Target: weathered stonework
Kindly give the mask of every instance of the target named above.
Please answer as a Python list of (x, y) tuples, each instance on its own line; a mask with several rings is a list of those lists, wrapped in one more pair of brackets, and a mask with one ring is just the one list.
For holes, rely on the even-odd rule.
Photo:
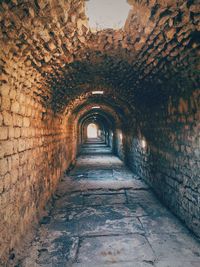
[[(138, 125), (139, 133), (137, 130), (133, 133), (129, 132), (129, 139), (126, 139), (127, 154), (127, 160), (129, 165), (133, 170), (137, 174), (148, 182), (163, 202), (188, 225), (187, 226), (199, 236), (200, 234), (200, 202), (199, 193), (200, 179), (199, 175), (200, 171), (199, 153), (200, 149), (199, 138), (199, 129), (200, 103), (199, 101), (200, 91), (195, 89), (192, 93), (180, 98), (175, 95), (170, 96), (167, 103), (157, 103), (157, 105), (151, 113), (147, 106), (142, 108), (142, 112), (138, 117)], [(143, 146), (143, 140), (145, 140), (145, 146)]]
[[(148, 182), (163, 201), (167, 205), (200, 237), (199, 213), (199, 167), (199, 123), (200, 119), (199, 110), (199, 35), (199, 1), (169, 0), (128, 0), (132, 8), (128, 16), (124, 29), (116, 30), (109, 29), (95, 32), (91, 32), (88, 27), (84, 0), (10, 0), (2, 0), (0, 4), (0, 204), (0, 252), (1, 264), (5, 265), (9, 257), (13, 257), (16, 249), (32, 227), (39, 220), (46, 204), (52, 195), (62, 174), (74, 160), (80, 142), (81, 116), (88, 116), (88, 121), (96, 114), (100, 123), (109, 125), (106, 130), (114, 150), (120, 157), (125, 159), (134, 171)], [(91, 112), (91, 108), (96, 104), (100, 105), (102, 112)], [(104, 90), (103, 96), (91, 95), (93, 90)], [(141, 140), (146, 140), (148, 146), (141, 148)], [(123, 136), (120, 141), (120, 132)]]
[[(21, 89), (19, 85), (20, 83), (24, 86), (28, 77), (24, 78), (24, 81), (10, 75), (9, 81), (2, 83), (0, 94), (2, 99), (6, 99), (0, 110), (1, 121), (0, 132), (0, 198), (1, 214), (0, 218), (1, 234), (0, 250), (1, 266), (6, 260), (7, 256), (12, 252), (15, 247), (21, 243), (21, 238), (25, 238), (28, 232), (33, 227), (44, 212), (45, 205), (52, 195), (63, 172), (71, 163), (74, 159), (74, 153), (76, 146), (72, 137), (67, 130), (67, 120), (61, 115), (56, 115), (50, 110), (43, 107), (40, 102), (40, 96), (32, 96), (26, 93), (26, 88)], [(35, 89), (35, 82), (31, 84)], [(20, 76), (20, 70), (18, 72)]]

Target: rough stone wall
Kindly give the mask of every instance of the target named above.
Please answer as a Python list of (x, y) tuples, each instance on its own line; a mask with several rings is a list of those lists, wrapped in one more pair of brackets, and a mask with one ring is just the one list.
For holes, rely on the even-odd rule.
[(113, 131), (111, 130), (109, 130), (108, 143), (108, 144), (111, 148), (112, 152), (113, 150)]
[(147, 181), (152, 187), (161, 200), (177, 215), (181, 218), (192, 231), (198, 236), (200, 236), (200, 144), (199, 140), (200, 120), (200, 90), (195, 90), (191, 93), (187, 92), (183, 97), (177, 97), (176, 92), (169, 97), (167, 102), (156, 103), (155, 106), (148, 107), (147, 103), (141, 108), (141, 112), (138, 116), (138, 125), (136, 130), (129, 132), (126, 139), (127, 143), (128, 163), (134, 172)]
[[(73, 39), (77, 25), (81, 28), (85, 20), (82, 13), (82, 19), (78, 16), (83, 10), (82, 5), (77, 1), (34, 1), (1, 1), (0, 6), (0, 208), (0, 266), (6, 266), (9, 257), (13, 258), (16, 251), (33, 227), (42, 216), (45, 205), (54, 192), (59, 179), (62, 174), (74, 159), (76, 152), (75, 134), (72, 127), (73, 123), (61, 114), (54, 114), (50, 91), (46, 81), (46, 72), (53, 62), (57, 62), (57, 59), (71, 60), (70, 52), (76, 47), (75, 42), (72, 48), (71, 43), (78, 38)], [(70, 16), (67, 27), (62, 28), (67, 22), (69, 12)], [(63, 54), (68, 50), (68, 56)], [(63, 47), (61, 40), (65, 43)], [(79, 36), (84, 33), (79, 32)]]
[[(89, 32), (84, 9), (84, 0), (2, 0), (0, 4), (0, 76), (1, 96), (0, 100), (1, 146), (0, 155), (1, 163), (0, 197), (2, 206), (1, 213), (3, 240), (2, 255), (8, 254), (9, 250), (17, 246), (17, 242), (30, 226), (29, 222), (34, 221), (35, 214), (39, 214), (46, 201), (53, 192), (60, 174), (75, 156), (77, 131), (72, 125), (75, 121), (63, 117), (60, 111), (68, 111), (78, 104), (80, 96), (85, 103), (93, 90), (104, 90), (104, 97), (98, 97), (98, 104), (104, 102), (114, 109), (126, 122), (127, 126), (133, 125), (133, 119), (139, 110), (137, 122), (139, 136), (134, 139), (132, 133), (125, 135), (129, 157), (132, 167), (152, 185), (166, 202), (173, 199), (172, 209), (189, 223), (197, 234), (195, 219), (197, 209), (188, 204), (186, 194), (191, 195), (198, 190), (196, 185), (187, 185), (196, 181), (194, 168), (190, 164), (193, 159), (198, 168), (197, 153), (189, 152), (191, 161), (184, 150), (194, 149), (198, 146), (192, 138), (198, 126), (194, 126), (199, 119), (190, 104), (184, 116), (179, 110), (174, 114), (168, 110), (167, 102), (162, 100), (149, 107), (147, 102), (153, 102), (156, 95), (171, 95), (173, 100), (179, 102), (181, 97), (175, 96), (168, 87), (161, 90), (162, 84), (176, 76), (172, 88), (180, 90), (186, 78), (195, 82), (187, 88), (194, 88), (198, 83), (199, 65), (197, 48), (199, 48), (199, 0), (186, 1), (182, 0), (129, 0), (133, 7), (130, 13), (124, 30), (115, 30), (109, 29), (94, 33)], [(182, 171), (190, 178), (185, 182), (176, 183), (173, 188), (169, 186), (170, 180), (175, 181)], [(149, 154), (139, 148), (140, 138), (143, 134), (147, 140)], [(180, 150), (176, 152), (176, 143), (169, 142), (169, 148), (165, 146), (172, 135)], [(122, 156), (123, 145), (118, 143), (118, 154)], [(173, 166), (169, 157), (175, 158), (177, 165)], [(167, 181), (168, 172), (172, 178), (173, 170), (175, 178)], [(168, 190), (165, 195), (158, 185), (162, 185), (164, 190)], [(170, 189), (175, 194), (170, 198)], [(130, 152), (130, 147), (135, 149), (134, 153)], [(193, 130), (187, 130), (188, 125), (190, 125)], [(182, 162), (188, 162), (185, 168)], [(186, 103), (181, 110), (186, 110)], [(106, 109), (107, 114), (113, 114)], [(134, 146), (128, 146), (134, 141)], [(190, 99), (189, 95), (183, 99)], [(56, 116), (52, 111), (57, 111)]]
[[(0, 230), (1, 234), (0, 247), (0, 266), (4, 266), (9, 254), (14, 254), (13, 249), (19, 247), (21, 239), (26, 237), (27, 234), (39, 219), (43, 213), (45, 205), (53, 193), (60, 177), (73, 159), (76, 150), (74, 141), (72, 137), (68, 122), (60, 115), (55, 116), (52, 111), (44, 108), (41, 103), (41, 97), (29, 93), (29, 88), (33, 87), (37, 89), (37, 73), (32, 70), (31, 75), (24, 75), (23, 68), (18, 64), (15, 70), (10, 70), (9, 75), (1, 75), (0, 100), (0, 199)], [(14, 62), (10, 65), (15, 66)]]
[(124, 139), (125, 137), (121, 129), (116, 129), (115, 132), (114, 137), (115, 135), (114, 141), (115, 139), (114, 152), (121, 160), (124, 160)]

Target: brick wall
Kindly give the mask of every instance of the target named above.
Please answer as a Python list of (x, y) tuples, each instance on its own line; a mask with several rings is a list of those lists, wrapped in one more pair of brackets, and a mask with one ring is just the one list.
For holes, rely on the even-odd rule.
[(166, 102), (161, 101), (150, 107), (145, 102), (138, 117), (138, 126), (134, 131), (130, 130), (126, 138), (127, 156), (127, 160), (129, 165), (133, 171), (148, 182), (162, 201), (180, 218), (184, 221), (189, 228), (198, 236), (200, 236), (200, 143), (200, 138), (199, 134), (200, 126), (200, 90), (196, 90), (192, 92), (188, 92), (183, 96), (171, 95)]
[[(2, 238), (1, 257), (9, 254), (9, 250), (17, 246), (22, 236), (26, 234), (32, 223), (37, 221), (46, 202), (54, 191), (59, 178), (63, 171), (75, 157), (77, 129), (72, 126), (78, 121), (58, 115), (67, 107), (67, 111), (71, 110), (70, 104), (75, 107), (83, 93), (89, 98), (88, 94), (95, 89), (104, 90), (104, 96), (98, 104), (102, 101), (115, 110), (116, 115), (105, 108), (107, 114), (113, 114), (116, 122), (120, 113), (126, 123), (122, 129), (126, 133), (123, 140), (114, 144), (119, 156), (124, 158), (123, 145), (127, 148), (126, 158), (134, 171), (149, 182), (160, 197), (198, 234), (199, 214), (199, 188), (199, 156), (198, 125), (199, 117), (197, 109), (199, 105), (196, 101), (199, 97), (198, 93), (177, 97), (177, 87), (180, 82), (179, 90), (186, 83), (193, 81), (199, 85), (198, 55), (197, 51), (199, 36), (199, 4), (194, 1), (129, 1), (133, 7), (126, 22), (125, 31), (108, 29), (93, 33), (89, 31), (84, 6), (85, 0), (59, 1), (55, 0), (27, 1), (12, 1), (2, 0), (0, 4), (1, 41), (0, 48), (0, 128), (0, 199), (1, 203), (0, 218)], [(174, 91), (169, 98), (157, 102), (149, 107), (149, 103), (154, 99), (154, 90), (149, 90), (149, 84), (160, 83), (156, 92), (164, 93), (160, 89), (163, 82), (168, 81), (182, 71), (171, 87)], [(137, 125), (132, 117), (137, 115)], [(143, 100), (138, 103), (138, 95)], [(133, 125), (132, 130), (125, 129)]]
[[(32, 225), (36, 224), (43, 213), (45, 205), (53, 193), (55, 189), (59, 179), (63, 172), (69, 165), (75, 156), (76, 152), (76, 145), (73, 136), (73, 131), (72, 124), (65, 118), (60, 115), (54, 115), (52, 111), (45, 109), (41, 102), (41, 97), (30, 93), (26, 85), (26, 79), (32, 78), (27, 74), (22, 80), (19, 67), (17, 78), (14, 73), (9, 75), (8, 79), (5, 78), (1, 80), (0, 95), (0, 102), (1, 106), (0, 113), (0, 204), (1, 208), (0, 213), (0, 230), (1, 234), (0, 247), (0, 265), (7, 260), (9, 254), (12, 249), (18, 247), (22, 238), (26, 237), (27, 232), (31, 232)], [(36, 81), (29, 85), (35, 88)], [(35, 75), (33, 70), (32, 75)]]

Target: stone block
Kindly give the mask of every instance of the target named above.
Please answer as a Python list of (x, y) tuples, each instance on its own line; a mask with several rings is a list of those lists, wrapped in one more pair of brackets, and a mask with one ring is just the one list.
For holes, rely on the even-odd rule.
[(9, 98), (5, 96), (3, 96), (1, 100), (1, 110), (8, 110), (6, 111), (10, 110), (11, 103)]
[(2, 159), (0, 159), (0, 174), (1, 176), (5, 175), (8, 171), (8, 162), (6, 158)]
[(19, 103), (16, 101), (12, 103), (11, 107), (11, 111), (14, 113), (19, 113), (20, 107)]
[(22, 127), (23, 117), (19, 115), (15, 114), (13, 116), (13, 126)]
[(6, 83), (6, 84), (1, 85), (0, 90), (1, 95), (6, 96), (8, 96), (10, 90), (10, 86)]
[(0, 140), (6, 140), (8, 137), (8, 128), (6, 127), (0, 127)]
[(26, 117), (24, 117), (23, 120), (23, 127), (29, 127), (30, 125), (30, 119)]
[(26, 140), (24, 139), (19, 139), (18, 142), (18, 151), (20, 152), (26, 150)]
[(20, 106), (20, 112), (19, 110), (20, 115), (23, 115), (24, 116), (26, 111), (26, 107), (23, 105)]
[(14, 139), (13, 141), (14, 153), (18, 153), (18, 139)]
[(13, 124), (13, 120), (12, 116), (9, 112), (5, 111), (2, 112), (4, 113), (2, 113), (4, 125), (9, 126), (11, 126)]
[(2, 142), (2, 146), (3, 154), (6, 156), (13, 154), (13, 142), (9, 140), (8, 141), (4, 141)]
[(9, 135), (9, 139), (14, 138), (14, 128), (13, 127), (9, 127), (8, 130)]
[(25, 128), (21, 128), (21, 136), (24, 137), (28, 137), (28, 135), (29, 129)]
[(14, 136), (15, 138), (19, 138), (21, 135), (21, 128), (17, 127), (15, 128), (14, 129)]
[(18, 167), (19, 167), (19, 155), (17, 154), (13, 155), (12, 154), (11, 159), (12, 169), (14, 169)]
[(12, 169), (12, 175), (11, 173), (10, 180), (13, 185), (14, 184), (16, 183), (19, 177), (19, 171), (16, 167), (13, 171)]
[(3, 187), (4, 185), (4, 190), (8, 191), (9, 190), (11, 186), (10, 180), (11, 176), (10, 178), (10, 173), (6, 173), (5, 177), (4, 175)]
[(29, 117), (31, 116), (32, 112), (32, 108), (29, 106), (30, 107), (26, 107), (25, 115)]
[(10, 99), (15, 99), (17, 94), (16, 90), (12, 89), (10, 91), (9, 97), (10, 95)]

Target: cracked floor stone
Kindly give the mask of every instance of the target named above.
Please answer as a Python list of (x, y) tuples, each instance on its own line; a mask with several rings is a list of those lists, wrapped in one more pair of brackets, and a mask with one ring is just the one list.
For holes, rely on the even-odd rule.
[(43, 219), (37, 235), (28, 252), (28, 256), (22, 261), (22, 267), (94, 267), (148, 267), (152, 266), (159, 267), (200, 267), (200, 243), (181, 223), (178, 219), (171, 214), (158, 200), (145, 183), (124, 166), (123, 162), (112, 154), (109, 148), (102, 144), (85, 144), (77, 161), (76, 167), (62, 179), (55, 194), (56, 200), (49, 216)]

